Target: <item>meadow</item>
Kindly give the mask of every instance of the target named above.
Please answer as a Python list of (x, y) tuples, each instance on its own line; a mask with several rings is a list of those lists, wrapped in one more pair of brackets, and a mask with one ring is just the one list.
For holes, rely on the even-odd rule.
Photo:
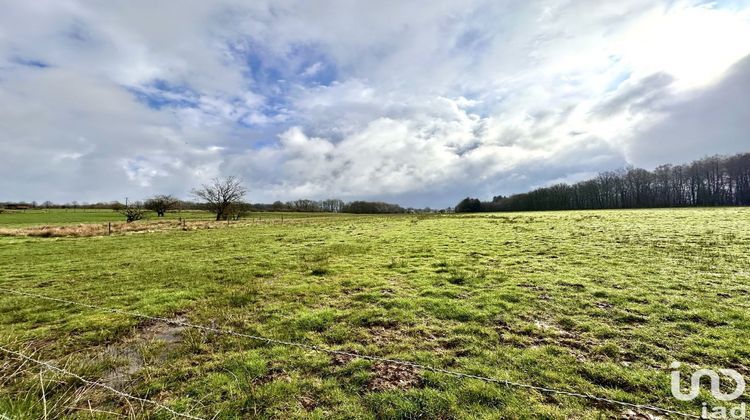
[[(699, 414), (702, 402), (717, 403), (706, 390), (693, 402), (679, 402), (670, 395), (670, 363), (680, 360), (685, 377), (698, 368), (732, 368), (750, 378), (750, 209), (720, 208), (390, 216), (298, 215), (280, 223), (280, 215), (266, 214), (232, 223), (205, 221), (207, 229), (162, 228), (109, 235), (36, 237), (12, 230), (0, 238), (0, 346), (49, 362), (89, 379), (201, 418), (548, 418), (553, 419), (648, 418), (648, 412), (581, 398), (451, 376), (442, 373), (249, 339), (10, 293), (21, 291), (347, 352), (406, 360), (453, 371)], [(10, 418), (171, 418), (172, 414), (152, 405), (127, 400), (108, 391), (0, 353), (0, 414)], [(0, 213), (0, 226), (11, 230), (38, 225), (105, 223), (112, 213), (84, 215)]]
[[(9, 228), (15, 228), (31, 226), (53, 226), (81, 224), (108, 223), (121, 223), (125, 221), (125, 217), (116, 211), (108, 209), (34, 209), (32, 210), (5, 210), (0, 213), (0, 227)], [(185, 210), (181, 211), (170, 211), (162, 218), (157, 217), (153, 211), (144, 211), (144, 220), (149, 221), (170, 220), (175, 221), (181, 219), (197, 221), (212, 221), (216, 218), (211, 212), (196, 210)], [(266, 212), (264, 213), (248, 213), (247, 218), (295, 218), (320, 216), (320, 213), (278, 212)]]

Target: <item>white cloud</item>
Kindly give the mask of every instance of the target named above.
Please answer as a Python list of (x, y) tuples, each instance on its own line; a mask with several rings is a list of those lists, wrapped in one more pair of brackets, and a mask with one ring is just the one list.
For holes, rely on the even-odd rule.
[(747, 14), (739, 14), (732, 10), (721, 9), (710, 3), (693, 7), (684, 2), (665, 10), (654, 10), (633, 24), (620, 38), (620, 43), (617, 47), (623, 59), (636, 75), (645, 76), (659, 71), (674, 76), (678, 86), (684, 89), (699, 87), (713, 82), (723, 74), (726, 69), (750, 52), (750, 45), (739, 40), (750, 39), (750, 21)]
[(302, 74), (302, 75), (306, 77), (310, 77), (314, 76), (320, 72), (322, 69), (323, 71), (324, 65), (320, 62), (315, 62), (315, 63), (307, 67)]
[[(571, 180), (632, 161), (644, 161), (654, 132), (673, 145), (670, 130), (649, 129), (665, 122), (679, 126), (682, 118), (701, 121), (701, 116), (681, 110), (685, 101), (713, 101), (713, 96), (698, 93), (719, 84), (728, 68), (750, 52), (750, 8), (685, 2), (660, 3), (647, 0), (608, 2), (550, 0), (520, 3), (439, 0), (430, 2), (262, 1), (92, 3), (67, 0), (5, 3), (0, 21), (0, 144), (6, 152), (0, 158), (0, 189), (7, 199), (97, 200), (164, 192), (186, 195), (192, 186), (220, 173), (240, 174), (252, 185), (252, 200), (311, 198), (389, 198), (416, 205), (447, 205), (468, 194), (489, 197), (561, 180)], [(733, 141), (736, 130), (712, 130), (723, 138), (692, 139), (691, 154), (730, 150), (715, 145)], [(729, 122), (705, 117), (708, 124)]]

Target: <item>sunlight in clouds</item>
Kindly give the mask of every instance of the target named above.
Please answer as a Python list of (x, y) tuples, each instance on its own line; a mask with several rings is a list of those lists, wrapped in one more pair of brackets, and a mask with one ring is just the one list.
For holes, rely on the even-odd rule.
[(633, 25), (625, 35), (621, 46), (623, 59), (636, 73), (644, 76), (661, 70), (676, 77), (676, 87), (683, 89), (698, 87), (716, 81), (733, 64), (750, 52), (750, 19), (748, 13), (740, 14), (728, 10), (707, 6), (691, 7), (683, 4), (661, 11), (655, 11)]

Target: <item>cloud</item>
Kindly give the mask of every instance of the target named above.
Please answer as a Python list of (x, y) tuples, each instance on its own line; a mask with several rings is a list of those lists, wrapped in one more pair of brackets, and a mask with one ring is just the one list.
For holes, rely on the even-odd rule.
[(4, 89), (0, 91), (0, 119), (4, 128), (0, 144), (5, 152), (0, 157), (1, 178), (0, 189), (11, 197), (43, 195), (43, 199), (68, 200), (73, 199), (93, 201), (150, 192), (149, 186), (185, 192), (185, 188), (178, 187), (186, 179), (219, 172), (216, 157), (208, 148), (213, 140), (209, 132), (196, 129), (184, 131), (177, 116), (168, 111), (154, 112), (143, 106), (125, 90), (106, 82), (95, 83), (72, 72), (60, 69), (45, 69), (33, 74), (21, 73), (6, 75)]
[(651, 166), (669, 162), (684, 162), (715, 154), (730, 154), (747, 152), (750, 145), (750, 101), (747, 94), (750, 89), (750, 55), (732, 67), (727, 76), (720, 82), (678, 99), (672, 98), (672, 103), (661, 109), (656, 123), (646, 124), (643, 128), (636, 130), (626, 149), (630, 160), (640, 165)]
[(325, 197), (391, 199), (410, 205), (446, 206), (469, 194), (487, 198), (564, 180), (573, 180), (629, 163), (668, 161), (742, 148), (738, 135), (746, 128), (740, 94), (745, 66), (726, 74), (728, 68), (750, 52), (750, 45), (737, 41), (750, 36), (750, 7), (687, 1), (659, 3), (647, 0), (517, 3), (441, 0), (427, 2), (275, 1), (157, 2), (92, 3), (71, 0), (9, 3), (0, 17), (0, 186), (1, 200), (105, 200), (165, 193), (187, 196), (191, 187), (219, 174), (241, 175), (251, 187), (251, 201)]
[(593, 108), (592, 114), (599, 118), (605, 118), (617, 113), (625, 111), (631, 113), (637, 113), (639, 110), (654, 107), (654, 102), (663, 97), (665, 91), (674, 81), (674, 77), (668, 74), (662, 73), (656, 73), (656, 74), (646, 77), (633, 84), (628, 84), (619, 89), (611, 96)]

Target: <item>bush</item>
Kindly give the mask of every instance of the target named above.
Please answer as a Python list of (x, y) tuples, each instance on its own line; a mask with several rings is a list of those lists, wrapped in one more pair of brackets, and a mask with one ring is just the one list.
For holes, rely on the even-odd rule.
[(481, 203), (479, 199), (475, 199), (467, 197), (460, 202), (455, 208), (455, 213), (481, 212)]
[(134, 206), (129, 206), (124, 208), (121, 212), (126, 218), (126, 223), (130, 223), (134, 221), (140, 220), (143, 218), (144, 212), (142, 208)]

